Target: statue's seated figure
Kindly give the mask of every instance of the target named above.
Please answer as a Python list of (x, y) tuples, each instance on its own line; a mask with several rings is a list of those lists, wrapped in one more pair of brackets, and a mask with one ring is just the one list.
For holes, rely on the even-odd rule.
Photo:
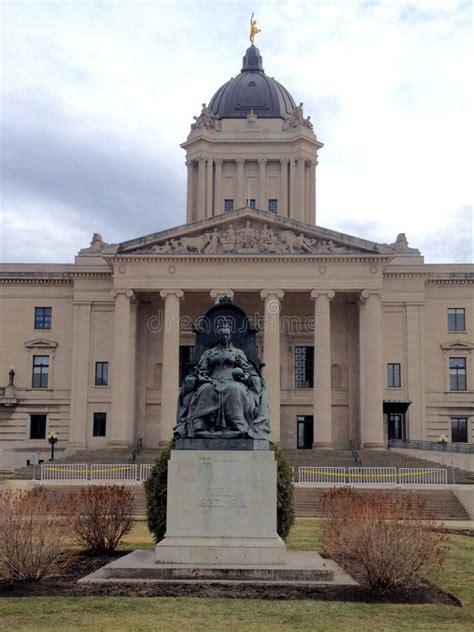
[(249, 359), (243, 350), (233, 345), (231, 341), (231, 326), (225, 319), (216, 325), (215, 336), (215, 345), (203, 352), (192, 372), (185, 378), (179, 395), (177, 424), (174, 430), (175, 438), (241, 438), (268, 439), (270, 435), (270, 427), (265, 385), (257, 363)]

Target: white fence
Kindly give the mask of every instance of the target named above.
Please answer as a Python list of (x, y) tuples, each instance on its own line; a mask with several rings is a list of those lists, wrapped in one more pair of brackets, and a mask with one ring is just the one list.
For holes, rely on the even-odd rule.
[(58, 464), (57, 465), (49, 464), (41, 464), (41, 482), (87, 481), (93, 483), (99, 483), (116, 482), (134, 484), (138, 484), (143, 482), (149, 477), (153, 464), (141, 464), (140, 467), (136, 464)]
[(430, 485), (439, 486), (447, 486), (448, 482), (447, 475), (447, 469), (439, 468), (402, 468), (388, 467), (333, 467), (299, 466), (298, 471), (298, 484), (318, 484), (340, 486), (340, 485), (386, 486)]
[(394, 484), (398, 483), (396, 467), (349, 467), (348, 482), (351, 484), (361, 483), (374, 485), (389, 484)]
[(345, 467), (298, 467), (298, 479), (300, 483), (343, 483), (347, 482), (345, 476)]
[(153, 465), (149, 464), (141, 464), (140, 467), (139, 481), (146, 481), (149, 477), (150, 476)]
[(413, 468), (399, 468), (399, 478), (400, 484), (413, 484), (417, 485), (421, 484), (440, 485), (448, 485), (447, 474), (447, 469), (436, 468), (430, 469), (419, 469), (417, 470)]
[(119, 481), (124, 482), (137, 480), (137, 464), (90, 464), (90, 481), (112, 482)]
[(41, 464), (41, 481), (69, 481), (88, 480), (89, 476), (88, 464), (60, 464), (56, 465), (50, 464)]

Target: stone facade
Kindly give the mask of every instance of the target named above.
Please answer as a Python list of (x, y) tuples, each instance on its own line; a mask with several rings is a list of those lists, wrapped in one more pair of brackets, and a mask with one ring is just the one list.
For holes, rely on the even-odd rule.
[[(128, 447), (139, 437), (148, 448), (168, 443), (175, 420), (180, 368), (189, 356), (183, 348), (193, 346), (192, 323), (222, 296), (229, 296), (263, 327), (257, 342), (270, 397), (274, 439), (286, 447), (349, 447), (349, 442), (368, 447), (383, 447), (394, 432), (413, 439), (437, 440), (442, 433), (451, 441), (453, 419), (467, 419), (467, 441), (474, 441), (473, 314), (474, 266), (465, 264), (429, 265), (416, 248), (410, 248), (403, 233), (392, 244), (379, 244), (314, 225), (315, 217), (317, 152), (322, 146), (301, 110), (292, 118), (260, 118), (252, 112), (247, 117), (219, 120), (204, 110), (196, 120), (184, 146), (188, 168), (187, 224), (119, 244), (107, 244), (97, 234), (71, 265), (0, 264), (0, 386), (0, 467), (21, 466), (37, 450), (46, 459), (48, 430), (58, 432), (58, 449)], [(37, 308), (51, 308), (49, 319), (34, 321)], [(459, 380), (455, 390), (449, 371), (454, 359)], [(233, 200), (235, 210), (224, 212), (226, 199)], [(15, 372), (13, 385), (8, 383), (11, 366)], [(48, 366), (38, 367), (32, 380), (34, 362)], [(394, 373), (388, 386), (388, 364)], [(278, 201), (270, 213), (269, 201)]]

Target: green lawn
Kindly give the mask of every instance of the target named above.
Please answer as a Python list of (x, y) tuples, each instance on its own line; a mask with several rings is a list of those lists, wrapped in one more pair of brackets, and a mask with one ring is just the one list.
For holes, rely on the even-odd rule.
[[(407, 631), (428, 630), (432, 632), (466, 630), (471, 632), (474, 628), (474, 538), (463, 536), (450, 536), (451, 546), (444, 569), (437, 579), (438, 585), (458, 596), (465, 603), (463, 608), (428, 605), (370, 605), (344, 602), (292, 601), (263, 601), (259, 600), (123, 597), (45, 598), (0, 599), (0, 629), (6, 630), (66, 632), (70, 630), (111, 631), (130, 631), (215, 632), (219, 631), (234, 632), (321, 631), (328, 632), (343, 631), (358, 632)], [(318, 549), (319, 522), (314, 519), (298, 519), (288, 543), (292, 549)], [(152, 546), (152, 542), (144, 523), (138, 523), (127, 539), (126, 548)]]

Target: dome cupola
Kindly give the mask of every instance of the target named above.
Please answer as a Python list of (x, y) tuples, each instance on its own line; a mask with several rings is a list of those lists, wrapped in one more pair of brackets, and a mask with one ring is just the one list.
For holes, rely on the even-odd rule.
[(241, 73), (220, 87), (212, 98), (208, 106), (210, 111), (219, 119), (246, 118), (252, 110), (258, 118), (277, 118), (286, 119), (294, 110), (296, 105), (291, 95), (279, 82), (265, 74), (259, 49), (252, 44), (247, 50), (243, 59), (243, 65)]

